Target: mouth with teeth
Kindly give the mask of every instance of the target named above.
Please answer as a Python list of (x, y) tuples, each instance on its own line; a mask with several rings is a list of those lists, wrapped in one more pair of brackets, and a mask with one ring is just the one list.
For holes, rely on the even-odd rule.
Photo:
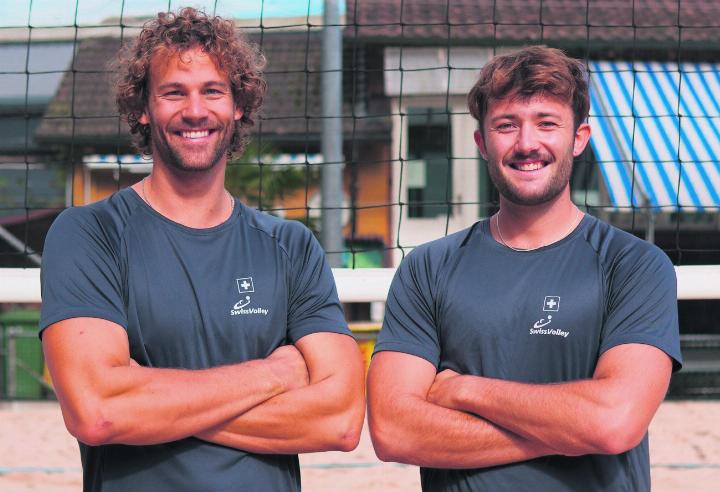
[(536, 152), (529, 154), (513, 154), (505, 161), (505, 165), (517, 171), (526, 172), (532, 172), (541, 170), (554, 162), (554, 158), (549, 153), (543, 152)]
[(509, 164), (513, 169), (520, 171), (526, 172), (535, 171), (543, 168), (550, 163), (547, 161), (516, 161)]
[(211, 129), (204, 129), (202, 130), (183, 130), (172, 132), (176, 135), (181, 137), (185, 139), (194, 140), (202, 139), (208, 137), (217, 130)]

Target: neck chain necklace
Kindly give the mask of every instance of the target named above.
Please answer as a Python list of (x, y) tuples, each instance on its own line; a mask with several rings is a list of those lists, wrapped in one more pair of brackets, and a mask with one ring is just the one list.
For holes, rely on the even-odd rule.
[[(145, 190), (145, 183), (148, 178), (149, 177), (145, 177), (141, 182), (141, 192), (143, 200), (152, 208), (154, 209), (147, 196)], [(225, 188), (225, 192), (230, 201), (231, 206), (230, 215), (231, 217), (233, 213), (235, 206), (235, 201), (230, 193)]]
[(501, 243), (508, 248), (514, 251), (521, 252), (526, 252), (536, 250), (558, 241), (566, 237), (573, 231), (577, 224), (576, 223), (578, 217), (582, 213), (577, 209), (569, 228), (565, 234), (555, 240), (541, 245), (533, 248), (517, 248), (510, 245), (504, 240), (500, 227), (499, 223), (500, 211), (496, 214), (495, 219), (497, 232)]

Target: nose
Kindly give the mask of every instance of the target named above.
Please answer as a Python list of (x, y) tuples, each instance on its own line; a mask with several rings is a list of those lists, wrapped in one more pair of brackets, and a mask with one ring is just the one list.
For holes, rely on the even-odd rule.
[(532, 125), (522, 125), (517, 134), (517, 138), (515, 146), (516, 148), (516, 152), (522, 155), (528, 155), (539, 149), (539, 140), (536, 128)]
[(208, 111), (205, 99), (198, 93), (191, 93), (186, 99), (186, 103), (182, 111), (182, 117), (187, 121), (200, 121), (206, 119), (208, 116)]

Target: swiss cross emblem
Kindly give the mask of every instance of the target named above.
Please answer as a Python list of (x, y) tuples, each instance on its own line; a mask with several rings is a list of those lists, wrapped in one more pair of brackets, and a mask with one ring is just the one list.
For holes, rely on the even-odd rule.
[(543, 311), (550, 311), (555, 312), (559, 311), (560, 301), (560, 296), (545, 296), (543, 307)]
[(239, 293), (241, 294), (250, 293), (254, 293), (254, 288), (253, 281), (252, 277), (248, 277), (244, 278), (240, 278), (236, 279)]

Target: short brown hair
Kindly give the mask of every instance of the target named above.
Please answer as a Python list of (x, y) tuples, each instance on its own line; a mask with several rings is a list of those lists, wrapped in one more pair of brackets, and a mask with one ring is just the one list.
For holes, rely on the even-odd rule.
[(585, 67), (580, 61), (569, 57), (562, 51), (544, 46), (533, 46), (510, 53), (494, 57), (482, 68), (478, 80), (468, 94), (468, 104), (471, 115), (479, 122), (481, 129), (487, 110), (489, 101), (511, 97), (530, 98), (537, 96), (548, 96), (555, 97), (571, 105), (574, 116), (574, 123), (576, 128), (587, 118), (589, 111), (589, 98)]
[(148, 83), (151, 59), (158, 51), (181, 52), (198, 47), (214, 59), (218, 69), (228, 74), (235, 106), (243, 111), (242, 117), (236, 122), (229, 153), (241, 152), (247, 141), (246, 133), (254, 124), (254, 119), (262, 103), (266, 87), (262, 72), (265, 65), (265, 59), (254, 44), (248, 42), (236, 32), (234, 22), (216, 16), (210, 18), (204, 12), (191, 8), (184, 8), (177, 12), (160, 12), (156, 18), (146, 23), (138, 37), (121, 50), (115, 63), (118, 69), (116, 85), (116, 100), (121, 117), (127, 120), (135, 144), (139, 151), (148, 156), (151, 152), (151, 134), (149, 126), (138, 122), (148, 103)]

